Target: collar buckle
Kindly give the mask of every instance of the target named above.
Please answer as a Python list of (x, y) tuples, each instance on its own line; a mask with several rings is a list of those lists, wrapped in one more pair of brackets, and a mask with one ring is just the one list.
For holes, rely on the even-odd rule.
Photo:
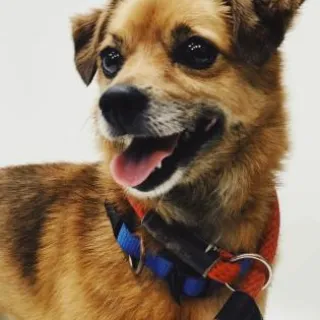
[(132, 270), (136, 276), (140, 275), (142, 272), (144, 268), (145, 264), (146, 252), (144, 242), (142, 237), (140, 235), (140, 255), (139, 259), (137, 259), (130, 255), (128, 256), (129, 264)]

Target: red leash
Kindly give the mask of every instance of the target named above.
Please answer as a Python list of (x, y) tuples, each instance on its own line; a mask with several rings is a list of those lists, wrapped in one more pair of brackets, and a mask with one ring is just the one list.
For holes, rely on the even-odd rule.
[[(277, 199), (274, 205), (273, 212), (265, 233), (260, 250), (257, 254), (248, 254), (237, 256), (223, 250), (220, 251), (220, 258), (207, 272), (207, 277), (218, 282), (227, 284), (228, 288), (233, 290), (230, 284), (234, 283), (238, 277), (240, 272), (240, 266), (237, 262), (244, 259), (251, 259), (255, 261), (247, 275), (245, 277), (237, 291), (245, 292), (255, 299), (269, 282), (271, 275), (271, 266), (275, 258), (277, 250), (280, 226), (280, 213), (278, 201)], [(139, 218), (142, 220), (147, 213), (143, 205), (130, 198), (128, 200)]]

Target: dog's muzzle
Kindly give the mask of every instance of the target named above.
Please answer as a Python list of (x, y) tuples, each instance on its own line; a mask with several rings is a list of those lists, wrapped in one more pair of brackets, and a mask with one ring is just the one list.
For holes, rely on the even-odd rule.
[[(178, 183), (187, 167), (205, 146), (212, 146), (220, 141), (224, 130), (224, 114), (217, 107), (203, 108), (199, 115), (183, 125), (180, 117), (175, 118), (174, 107), (172, 107), (172, 116), (170, 121), (165, 121), (166, 117), (162, 118), (161, 108), (152, 116), (148, 115), (153, 106), (144, 92), (133, 86), (125, 85), (115, 85), (106, 91), (102, 96), (99, 104), (101, 112), (108, 126), (108, 134), (112, 138), (122, 137), (126, 135), (131, 139), (126, 149), (114, 156), (110, 164), (110, 172), (115, 181), (124, 187), (134, 189), (145, 194), (153, 191), (162, 185), (161, 192), (166, 192)], [(181, 123), (180, 131), (170, 132), (170, 124)], [(157, 132), (160, 127), (165, 130)]]

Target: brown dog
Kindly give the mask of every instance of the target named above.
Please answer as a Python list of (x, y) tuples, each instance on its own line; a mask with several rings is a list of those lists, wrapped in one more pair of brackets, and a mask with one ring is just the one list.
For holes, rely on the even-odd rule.
[[(154, 0), (112, 0), (107, 7), (75, 18), (73, 24), (76, 66), (87, 86), (96, 74), (101, 88), (101, 98), (94, 111), (97, 133), (104, 155), (104, 162), (93, 165), (57, 164), (53, 165), (14, 167), (0, 170), (0, 311), (13, 315), (17, 319), (87, 319), (213, 319), (230, 292), (223, 288), (207, 298), (185, 299), (179, 307), (172, 298), (166, 284), (146, 269), (137, 278), (132, 272), (113, 235), (104, 207), (105, 200), (124, 215), (132, 211), (126, 196), (132, 197), (158, 213), (169, 223), (174, 221), (199, 234), (205, 240), (235, 253), (257, 251), (270, 215), (270, 207), (274, 200), (275, 176), (287, 148), (286, 118), (281, 83), (281, 58), (278, 49), (291, 22), (303, 0), (184, 0), (176, 1)], [(150, 247), (154, 242), (142, 229), (140, 233)], [(265, 293), (258, 298), (260, 308), (264, 307)]]

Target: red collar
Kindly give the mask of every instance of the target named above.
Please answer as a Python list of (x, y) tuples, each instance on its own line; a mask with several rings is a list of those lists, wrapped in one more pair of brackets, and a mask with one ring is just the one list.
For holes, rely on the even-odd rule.
[[(232, 289), (231, 285), (235, 282), (239, 275), (240, 269), (240, 264), (239, 262), (245, 259), (254, 260), (254, 262), (250, 270), (236, 290), (244, 292), (255, 298), (270, 282), (272, 274), (271, 266), (274, 261), (277, 252), (280, 224), (280, 213), (278, 200), (277, 198), (272, 208), (273, 212), (270, 218), (259, 252), (239, 255), (235, 255), (224, 250), (219, 249), (220, 259), (209, 268), (204, 275), (210, 279), (226, 284), (228, 288)], [(128, 198), (130, 204), (141, 221), (146, 216), (147, 212), (144, 206), (140, 203), (135, 201), (134, 199)]]

